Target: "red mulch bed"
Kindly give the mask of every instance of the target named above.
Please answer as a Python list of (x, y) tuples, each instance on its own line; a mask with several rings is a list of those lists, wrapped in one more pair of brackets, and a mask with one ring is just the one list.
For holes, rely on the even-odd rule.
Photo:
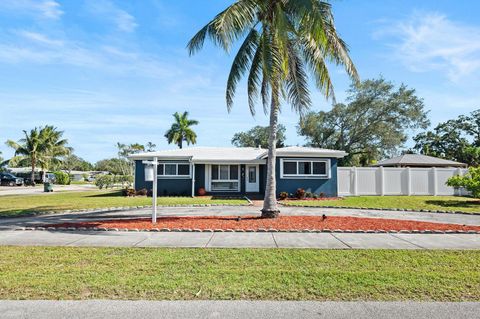
[(295, 198), (287, 198), (282, 200), (278, 200), (281, 202), (290, 201), (322, 201), (329, 200), (327, 201), (334, 200), (342, 200), (345, 198), (341, 197), (323, 197), (319, 198), (305, 198), (301, 199)]
[(48, 227), (71, 227), (133, 229), (143, 229), (164, 228), (185, 230), (188, 229), (215, 230), (219, 229), (224, 230), (244, 230), (275, 229), (280, 231), (285, 230), (321, 230), (325, 229), (336, 230), (384, 230), (388, 231), (392, 230), (396, 231), (405, 230), (427, 230), (480, 231), (480, 226), (472, 226), (424, 222), (404, 220), (350, 217), (329, 216), (324, 219), (320, 216), (281, 216), (275, 219), (265, 219), (253, 216), (242, 216), (239, 221), (237, 216), (193, 217), (159, 217), (157, 224), (152, 224), (151, 219), (144, 218), (138, 219), (108, 220), (48, 225)]

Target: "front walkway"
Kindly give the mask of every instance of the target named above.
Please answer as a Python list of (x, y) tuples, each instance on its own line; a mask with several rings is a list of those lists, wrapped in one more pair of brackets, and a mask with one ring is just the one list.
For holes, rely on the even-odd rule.
[(219, 233), (158, 232), (137, 232), (71, 231), (0, 231), (0, 245), (25, 246), (64, 246), (87, 247), (186, 247), (209, 248), (307, 248), (330, 249), (476, 249), (480, 249), (480, 235), (472, 234), (369, 234), (347, 233)]
[(126, 301), (95, 300), (91, 301), (0, 301), (0, 311), (3, 319), (18, 318), (52, 319), (61, 318), (88, 318), (92, 319), (117, 318), (226, 318), (240, 319), (261, 318), (289, 319), (294, 318), (353, 318), (364, 319), (389, 318), (393, 319), (404, 318), (426, 319), (477, 318), (480, 311), (480, 303), (470, 302), (457, 303), (447, 302), (324, 302), (302, 301)]

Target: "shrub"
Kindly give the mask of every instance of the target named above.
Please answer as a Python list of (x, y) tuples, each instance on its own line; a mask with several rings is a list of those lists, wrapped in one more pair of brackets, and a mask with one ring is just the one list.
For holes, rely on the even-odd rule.
[(95, 184), (99, 189), (103, 189), (103, 188), (107, 189), (113, 187), (114, 181), (114, 176), (112, 175), (97, 175), (95, 179)]
[(318, 199), (319, 196), (315, 193), (314, 192), (312, 198), (314, 199)]
[(306, 192), (305, 194), (305, 198), (313, 198), (313, 193), (311, 192)]
[(305, 191), (303, 188), (298, 188), (295, 193), (295, 197), (298, 199), (304, 199), (305, 197), (306, 192)]
[(54, 172), (56, 183), (56, 184), (61, 185), (69, 185), (70, 183), (70, 177), (67, 173), (60, 171), (56, 171), (58, 172)]
[(458, 188), (462, 187), (471, 192), (472, 196), (476, 198), (480, 198), (480, 167), (470, 167), (467, 173), (463, 176), (454, 176), (448, 179), (446, 183), (449, 186), (453, 187)]
[(136, 193), (137, 196), (146, 196), (148, 192), (147, 189), (143, 188), (143, 189), (138, 190)]
[(320, 192), (318, 196), (320, 197), (318, 198), (325, 198), (326, 196), (327, 195), (323, 192)]
[(122, 192), (123, 196), (132, 197), (133, 197), (137, 194), (136, 193), (135, 189), (131, 188), (126, 188), (122, 189)]
[(202, 187), (198, 189), (198, 192), (199, 196), (204, 196), (206, 195), (206, 191), (205, 188)]
[(281, 192), (279, 195), (279, 200), (283, 200), (287, 199), (289, 195), (288, 192)]

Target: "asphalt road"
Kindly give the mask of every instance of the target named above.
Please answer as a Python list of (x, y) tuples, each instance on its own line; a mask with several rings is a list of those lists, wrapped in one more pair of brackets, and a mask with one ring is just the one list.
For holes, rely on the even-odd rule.
[(354, 318), (358, 319), (385, 318), (394, 319), (398, 318), (435, 319), (467, 318), (471, 319), (480, 318), (480, 303), (385, 302), (325, 302), (231, 301), (104, 301), (0, 301), (0, 315), (2, 319), (19, 318), (51, 319), (62, 318), (74, 319), (79, 318), (97, 319), (112, 318), (234, 318), (242, 319), (263, 318), (269, 319), (316, 318)]

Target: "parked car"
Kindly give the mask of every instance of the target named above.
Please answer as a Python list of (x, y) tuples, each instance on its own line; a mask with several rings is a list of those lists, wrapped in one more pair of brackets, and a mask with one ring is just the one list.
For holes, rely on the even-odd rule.
[(16, 186), (20, 186), (24, 184), (24, 179), (16, 176), (10, 173), (0, 173), (0, 183), (1, 185)]

